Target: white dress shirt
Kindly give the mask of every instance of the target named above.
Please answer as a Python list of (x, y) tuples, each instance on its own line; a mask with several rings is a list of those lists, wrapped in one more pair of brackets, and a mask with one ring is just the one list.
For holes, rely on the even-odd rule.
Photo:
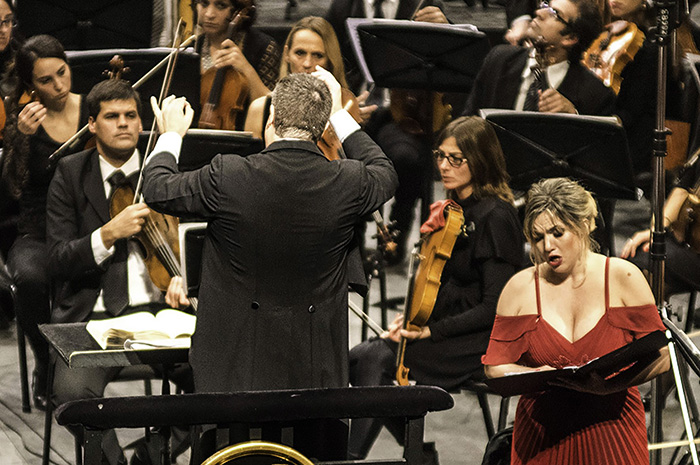
[[(151, 280), (143, 258), (139, 244), (128, 240), (127, 277), (128, 281), (129, 305), (134, 306), (157, 302), (163, 302), (162, 292), (155, 286)], [(99, 158), (101, 174), (106, 198), (109, 199), (111, 194), (111, 185), (108, 179), (115, 171), (120, 170), (127, 176), (139, 171), (139, 153), (136, 149), (131, 157), (119, 168), (114, 167), (100, 155)], [(108, 249), (104, 245), (101, 238), (101, 227), (91, 234), (91, 244), (95, 262), (100, 265), (115, 253), (114, 245)], [(93, 311), (98, 312), (105, 311), (103, 299), (103, 292), (100, 292)]]

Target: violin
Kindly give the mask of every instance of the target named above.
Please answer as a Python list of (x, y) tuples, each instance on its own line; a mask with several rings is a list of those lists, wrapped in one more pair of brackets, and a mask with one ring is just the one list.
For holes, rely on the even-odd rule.
[(607, 87), (611, 88), (618, 95), (622, 79), (622, 69), (631, 61), (642, 46), (646, 35), (634, 23), (620, 20), (607, 25), (604, 32), (594, 41), (584, 53), (582, 59), (582, 64), (599, 77)]
[[(343, 152), (342, 145), (334, 130), (330, 124), (328, 124), (321, 137), (317, 143), (317, 145), (327, 159), (330, 161), (346, 158)], [(341, 88), (343, 108), (348, 111), (355, 121), (360, 123), (361, 119), (359, 105), (353, 93), (345, 88)]]
[[(182, 276), (179, 260), (179, 249), (178, 218), (152, 211), (145, 219), (142, 229), (135, 237), (139, 242), (144, 252), (144, 260), (152, 282), (161, 290), (165, 292), (169, 286), (171, 278), (175, 276)], [(110, 216), (114, 217), (127, 207), (141, 200), (140, 188), (142, 183), (143, 170), (139, 174), (139, 181), (135, 191), (130, 185), (119, 186), (112, 194), (110, 205)], [(177, 53), (170, 56), (160, 94), (159, 106), (172, 81), (172, 75), (175, 65)], [(155, 143), (152, 137), (148, 141), (146, 152), (142, 159), (146, 160)], [(198, 300), (190, 297), (190, 303), (194, 310), (197, 310)], [(183, 47), (173, 44), (173, 49), (178, 51)], [(151, 131), (151, 137), (155, 132), (155, 119)]]
[[(448, 205), (444, 211), (446, 222), (443, 228), (423, 237), (416, 247), (420, 246), (420, 252), (414, 251), (411, 258), (411, 276), (409, 283), (403, 319), (403, 329), (415, 331), (420, 330), (427, 322), (434, 308), (441, 282), (441, 276), (446, 262), (451, 256), (457, 237), (463, 232), (464, 218), (462, 210), (458, 205)], [(407, 386), (409, 369), (404, 365), (406, 339), (401, 337), (397, 351), (396, 366), (396, 378), (398, 385)], [(413, 266), (416, 257), (420, 259), (417, 267)]]
[[(236, 121), (239, 114), (245, 114), (249, 92), (249, 86), (247, 80), (243, 74), (230, 67), (217, 69), (213, 67), (203, 73), (201, 77), (201, 84), (200, 101), (202, 110), (198, 125), (199, 128), (232, 130), (236, 130)], [(239, 10), (229, 24), (226, 35), (231, 41), (239, 31), (245, 17), (249, 16), (255, 7), (250, 5)]]
[(687, 244), (695, 253), (700, 253), (700, 179), (688, 194), (679, 212), (678, 218), (670, 226), (671, 231), (677, 241), (682, 244)]

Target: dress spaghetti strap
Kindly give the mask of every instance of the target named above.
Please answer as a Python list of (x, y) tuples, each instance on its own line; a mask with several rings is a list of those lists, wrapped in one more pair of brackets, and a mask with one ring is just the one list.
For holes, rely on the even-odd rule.
[(539, 265), (535, 265), (535, 281), (536, 295), (537, 313), (539, 319), (541, 316), (541, 302), (540, 295), (539, 274)]
[(605, 279), (604, 283), (605, 293), (605, 306), (606, 314), (609, 308), (609, 263), (610, 257), (606, 257), (605, 272)]

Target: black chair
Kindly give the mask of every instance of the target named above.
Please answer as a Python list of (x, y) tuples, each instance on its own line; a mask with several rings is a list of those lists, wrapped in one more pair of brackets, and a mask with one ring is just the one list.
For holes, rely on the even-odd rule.
[[(167, 427), (175, 425), (214, 425), (227, 428), (243, 424), (259, 427), (291, 428), (300, 421), (363, 418), (403, 418), (406, 426), (403, 444), (403, 457), (395, 460), (359, 461), (354, 463), (393, 465), (419, 465), (422, 456), (423, 444), (424, 418), (427, 412), (445, 410), (453, 406), (453, 398), (441, 388), (424, 386), (380, 386), (372, 387), (333, 388), (225, 393), (186, 394), (148, 397), (143, 396), (81, 400), (66, 403), (56, 409), (56, 419), (59, 424), (84, 427), (85, 446), (84, 465), (99, 465), (101, 458), (101, 443), (103, 432), (113, 428)], [(322, 460), (319, 464), (346, 463)]]
[(484, 382), (469, 380), (460, 387), (460, 391), (471, 393), (476, 395), (483, 415), (486, 431), (489, 440), (498, 432), (505, 429), (509, 410), (510, 397), (502, 397), (500, 401), (499, 413), (497, 423), (497, 429), (495, 429), (492, 415), (487, 395), (497, 395)]

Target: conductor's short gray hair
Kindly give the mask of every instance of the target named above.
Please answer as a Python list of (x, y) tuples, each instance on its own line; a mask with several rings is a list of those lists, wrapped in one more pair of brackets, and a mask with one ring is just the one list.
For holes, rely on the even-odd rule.
[(304, 74), (291, 74), (281, 79), (277, 84), (272, 94), (271, 102), (274, 108), (274, 124), (276, 134), (280, 137), (291, 137), (316, 141), (321, 137), (329, 119), (332, 105), (332, 99), (330, 91), (325, 83), (312, 75)]

